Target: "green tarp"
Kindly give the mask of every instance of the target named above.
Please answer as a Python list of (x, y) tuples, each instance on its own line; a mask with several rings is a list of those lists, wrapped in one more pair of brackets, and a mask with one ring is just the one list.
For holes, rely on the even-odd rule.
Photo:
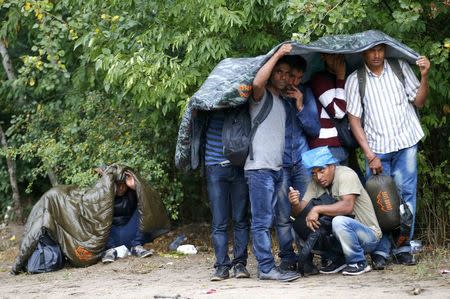
[[(268, 54), (250, 58), (230, 58), (222, 60), (213, 70), (200, 88), (191, 98), (183, 115), (179, 129), (175, 157), (176, 166), (181, 169), (191, 170), (191, 141), (192, 113), (196, 110), (212, 110), (236, 106), (245, 102), (251, 93), (252, 82), (257, 72), (264, 64), (283, 43), (273, 48)], [(308, 61), (308, 69), (304, 77), (304, 81), (308, 80), (310, 75), (324, 68), (319, 53), (339, 53), (344, 54), (349, 74), (363, 63), (361, 52), (381, 43), (386, 44), (386, 57), (404, 59), (412, 65), (419, 56), (419, 54), (405, 45), (380, 31), (371, 30), (351, 35), (326, 36), (305, 46), (293, 41), (293, 55), (301, 55)]]
[(170, 223), (159, 195), (136, 173), (128, 167), (120, 165), (112, 165), (107, 168), (101, 178), (90, 188), (79, 188), (75, 186), (62, 185), (53, 188), (46, 192), (34, 206), (28, 218), (22, 240), (19, 249), (19, 254), (12, 268), (12, 273), (16, 274), (25, 270), (26, 262), (35, 249), (44, 230), (48, 232), (52, 239), (58, 242), (66, 259), (74, 266), (87, 266), (96, 263), (104, 250), (112, 223), (115, 192), (115, 181), (123, 176), (123, 172), (127, 171), (131, 173), (135, 179), (140, 219), (140, 227), (143, 232), (151, 232), (169, 228)]

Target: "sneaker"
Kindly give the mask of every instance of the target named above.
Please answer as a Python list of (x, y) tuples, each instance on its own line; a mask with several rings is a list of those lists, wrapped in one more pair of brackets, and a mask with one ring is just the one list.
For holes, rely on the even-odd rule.
[(295, 280), (301, 277), (299, 273), (291, 271), (282, 271), (277, 268), (279, 267), (274, 267), (267, 273), (265, 273), (261, 271), (258, 272), (258, 276), (260, 280), (275, 280), (285, 282), (290, 282)]
[(371, 269), (370, 265), (368, 265), (366, 261), (362, 261), (354, 264), (348, 264), (342, 272), (342, 274), (347, 275), (354, 275), (352, 276), (358, 275), (371, 271)]
[(386, 267), (386, 259), (382, 256), (377, 254), (373, 254), (371, 255), (372, 263), (372, 268), (375, 270), (384, 270)]
[[(210, 280), (213, 281), (221, 281), (225, 279), (229, 278), (229, 267), (224, 266), (220, 266), (216, 268), (216, 269)], [(244, 268), (245, 270), (245, 267)]]
[(416, 265), (416, 262), (411, 254), (407, 252), (403, 252), (395, 255), (393, 255), (393, 259), (394, 263), (399, 264), (411, 266), (409, 265)]
[(327, 259), (326, 262), (326, 264), (322, 264), (322, 267), (321, 267), (319, 272), (323, 274), (332, 274), (337, 273), (341, 271), (345, 268), (347, 267), (346, 263), (340, 260), (339, 260), (335, 262), (331, 260)]
[(114, 262), (117, 258), (117, 251), (113, 248), (106, 250), (103, 254), (102, 259), (102, 263), (109, 263)]
[(142, 245), (138, 245), (131, 248), (131, 254), (134, 256), (142, 258), (148, 257), (152, 255), (153, 255), (154, 251), (153, 250), (149, 250), (145, 249)]
[(249, 278), (250, 276), (250, 274), (246, 268), (242, 263), (237, 263), (234, 267), (234, 274), (235, 278)]
[(279, 270), (282, 271), (296, 271), (297, 269), (297, 262), (295, 261), (290, 261), (282, 260), (279, 266)]

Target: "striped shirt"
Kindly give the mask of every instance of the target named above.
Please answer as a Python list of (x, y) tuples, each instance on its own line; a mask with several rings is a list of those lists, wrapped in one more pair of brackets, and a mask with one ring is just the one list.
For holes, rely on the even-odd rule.
[[(397, 151), (417, 144), (424, 135), (420, 122), (414, 110), (413, 101), (414, 101), (420, 84), (409, 65), (400, 59), (400, 65), (405, 78), (405, 85), (403, 86), (401, 82), (397, 77), (385, 59), (383, 72), (378, 76), (372, 72), (365, 65), (366, 71), (366, 80), (365, 95), (363, 100), (364, 108), (364, 131), (366, 135), (369, 147), (376, 153), (388, 153)], [(345, 87), (345, 91), (347, 103), (347, 111), (354, 116), (361, 118), (363, 110), (360, 97), (357, 70), (348, 77)]]
[(227, 161), (223, 153), (222, 131), (225, 115), (224, 111), (217, 111), (211, 113), (208, 123), (208, 126), (206, 131), (205, 154), (205, 165), (214, 165), (222, 162)]
[(322, 146), (329, 146), (338, 147), (342, 146), (339, 140), (337, 130), (331, 118), (341, 119), (345, 116), (346, 104), (344, 90), (345, 81), (337, 79), (335, 75), (325, 71), (315, 74), (310, 81), (310, 85), (316, 99), (316, 104), (319, 115), (320, 127), (321, 125), (319, 136), (308, 141), (311, 148), (314, 148)]

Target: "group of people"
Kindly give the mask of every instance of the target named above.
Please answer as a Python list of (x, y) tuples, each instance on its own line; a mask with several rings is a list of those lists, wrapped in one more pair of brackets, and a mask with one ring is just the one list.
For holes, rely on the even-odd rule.
[[(326, 193), (335, 199), (335, 203), (316, 205), (306, 213), (306, 228), (314, 232), (321, 227), (320, 216), (330, 216), (333, 239), (332, 246), (320, 249), (322, 261), (320, 272), (325, 274), (341, 272), (345, 275), (360, 275), (373, 269), (384, 269), (392, 253), (394, 262), (409, 265), (414, 263), (408, 246), (391, 250), (390, 236), (381, 232), (370, 198), (356, 172), (347, 166), (349, 154), (340, 141), (334, 120), (347, 116), (353, 133), (366, 158), (366, 177), (382, 173), (393, 177), (400, 194), (415, 216), (417, 175), (417, 144), (424, 135), (414, 108), (424, 106), (428, 91), (427, 77), (431, 65), (427, 58), (421, 56), (417, 61), (421, 76), (419, 82), (408, 64), (401, 60), (397, 62), (404, 80), (399, 79), (396, 69), (385, 57), (386, 44), (379, 44), (363, 52), (364, 65), (346, 78), (346, 66), (343, 54), (320, 54), (326, 70), (315, 74), (307, 84), (300, 83), (308, 65), (300, 55), (290, 55), (293, 45), (288, 43), (282, 45), (258, 71), (253, 82), (253, 93), (249, 100), (250, 119), (255, 119), (267, 100), (273, 101), (270, 112), (258, 127), (252, 141), (252, 155), (248, 157), (243, 167), (232, 165), (223, 154), (222, 130), (227, 111), (219, 110), (209, 113), (204, 146), (207, 187), (212, 216), (212, 239), (216, 260), (211, 281), (219, 281), (229, 278), (232, 269), (236, 278), (251, 277), (247, 269), (247, 247), (251, 228), (253, 251), (258, 263), (258, 278), (264, 280), (292, 281), (300, 277), (300, 266), (305, 273), (314, 274), (319, 272), (310, 255), (303, 265), (299, 264), (293, 245), (297, 240), (291, 218), (299, 215), (310, 201)], [(280, 263), (276, 265), (272, 250), (271, 228), (277, 233)], [(228, 233), (229, 217), (233, 225), (233, 260), (228, 255)], [(366, 253), (371, 255), (372, 268), (366, 260)], [(251, 221), (247, 215), (250, 206)]]

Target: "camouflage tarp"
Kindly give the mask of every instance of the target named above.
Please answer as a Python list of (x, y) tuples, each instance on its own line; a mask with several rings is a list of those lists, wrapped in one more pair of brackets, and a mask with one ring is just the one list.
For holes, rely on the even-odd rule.
[[(179, 129), (175, 158), (176, 166), (181, 169), (190, 170), (190, 157), (192, 114), (194, 110), (212, 110), (240, 105), (245, 102), (251, 93), (252, 82), (257, 72), (283, 43), (273, 48), (268, 54), (250, 58), (230, 58), (222, 60), (213, 70), (199, 90), (192, 96), (183, 115)], [(412, 64), (419, 57), (418, 53), (396, 40), (380, 31), (371, 30), (351, 35), (326, 36), (305, 46), (293, 41), (293, 55), (301, 55), (308, 61), (308, 69), (304, 77), (305, 82), (312, 74), (324, 68), (323, 63), (320, 58), (320, 53), (340, 53), (345, 55), (348, 74), (362, 64), (362, 57), (361, 52), (381, 43), (387, 44), (386, 57), (401, 58)]]
[(152, 232), (163, 229), (168, 229), (170, 224), (159, 195), (136, 173), (128, 167), (119, 165), (112, 165), (106, 169), (101, 179), (92, 187), (83, 189), (76, 186), (63, 185), (54, 187), (45, 193), (34, 206), (28, 218), (22, 240), (19, 249), (19, 254), (12, 268), (12, 273), (17, 274), (25, 270), (26, 262), (36, 248), (38, 241), (44, 230), (60, 245), (63, 254), (70, 263), (75, 266), (86, 266), (96, 263), (104, 250), (112, 223), (115, 192), (115, 181), (122, 176), (127, 169), (135, 178), (141, 229), (145, 232)]

